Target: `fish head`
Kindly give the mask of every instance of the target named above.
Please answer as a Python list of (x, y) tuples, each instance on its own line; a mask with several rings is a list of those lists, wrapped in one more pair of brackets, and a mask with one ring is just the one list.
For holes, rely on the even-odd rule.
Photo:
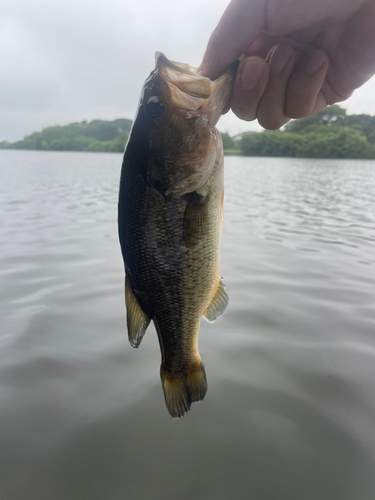
[(236, 68), (231, 67), (214, 82), (200, 74), (199, 70), (186, 64), (170, 61), (162, 52), (156, 52), (156, 66), (146, 81), (142, 90), (141, 99), (136, 120), (142, 124), (142, 133), (147, 136), (143, 147), (156, 152), (164, 158), (174, 159), (191, 155), (197, 158), (203, 155), (207, 145), (208, 139), (220, 117), (231, 92)]

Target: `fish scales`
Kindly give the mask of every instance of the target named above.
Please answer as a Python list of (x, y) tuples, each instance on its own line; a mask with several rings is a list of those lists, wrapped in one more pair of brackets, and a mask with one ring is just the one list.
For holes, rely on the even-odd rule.
[[(120, 183), (119, 206), (119, 234), (126, 272), (125, 290), (129, 339), (133, 347), (138, 347), (150, 321), (154, 320), (161, 351), (161, 376), (167, 408), (173, 417), (182, 417), (190, 408), (191, 403), (203, 399), (207, 389), (205, 370), (198, 351), (198, 333), (201, 316), (212, 321), (224, 311), (227, 304), (227, 296), (219, 273), (220, 267), (219, 242), (221, 229), (223, 190), (223, 155), (221, 139), (214, 126), (230, 93), (233, 72), (229, 72), (216, 82), (210, 82), (210, 92), (207, 96), (207, 80), (190, 67), (169, 61), (158, 52), (155, 70), (145, 82), (138, 111), (125, 152)], [(199, 81), (203, 81), (203, 89), (199, 97)], [(195, 87), (192, 92), (189, 82)]]

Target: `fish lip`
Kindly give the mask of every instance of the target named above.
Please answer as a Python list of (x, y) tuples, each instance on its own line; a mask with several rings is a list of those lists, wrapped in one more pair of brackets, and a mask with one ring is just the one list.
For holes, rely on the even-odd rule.
[[(175, 70), (179, 72), (193, 77), (197, 77), (197, 70), (189, 65), (169, 60), (160, 50), (155, 53), (155, 59), (156, 69), (159, 69), (163, 65)], [(209, 79), (200, 75), (199, 78), (202, 79)], [(193, 71), (187, 69), (187, 67), (192, 68)]]
[[(235, 70), (232, 64), (225, 73), (213, 81), (201, 74), (198, 69), (189, 65), (169, 60), (162, 52), (158, 51), (155, 55), (156, 66), (155, 70), (168, 85), (172, 94), (177, 97), (178, 107), (182, 107), (188, 110), (196, 112), (202, 105), (206, 106), (217, 94), (221, 93), (221, 89), (228, 86), (233, 79), (234, 81)], [(186, 99), (186, 107), (182, 104)]]
[(193, 98), (204, 99), (209, 98), (212, 92), (212, 84), (209, 78), (205, 77), (197, 72), (197, 69), (188, 65), (169, 60), (163, 53), (157, 52), (155, 56), (156, 64), (156, 68), (155, 70), (168, 85), (171, 89), (176, 88), (184, 94)]
[(156, 69), (159, 69), (160, 65), (162, 64), (181, 73), (194, 77), (201, 80), (207, 80), (214, 84), (221, 80), (226, 79), (233, 77), (239, 65), (239, 61), (236, 61), (230, 65), (224, 73), (216, 79), (212, 80), (207, 77), (203, 76), (199, 69), (183, 63), (179, 63), (168, 59), (166, 55), (160, 51), (155, 52), (155, 59)]

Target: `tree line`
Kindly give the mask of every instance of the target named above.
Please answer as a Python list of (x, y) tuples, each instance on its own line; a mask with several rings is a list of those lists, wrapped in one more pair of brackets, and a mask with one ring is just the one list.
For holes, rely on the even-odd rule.
[[(359, 115), (348, 115), (344, 109), (337, 105), (333, 105), (314, 115), (302, 119), (289, 122), (282, 130), (244, 133), (240, 138), (234, 139), (227, 133), (222, 133), (224, 151), (228, 154), (236, 154), (248, 156), (327, 158), (338, 158), (375, 159), (375, 116), (363, 114)], [(89, 122), (72, 123), (68, 125), (48, 127), (39, 132), (35, 132), (14, 143), (4, 141), (0, 143), (0, 149), (29, 149), (46, 150), (123, 152), (131, 127), (131, 120), (125, 119), (118, 119), (112, 121), (96, 120)]]
[(238, 147), (243, 155), (254, 156), (321, 158), (374, 159), (375, 159), (375, 116), (363, 114), (359, 115), (347, 115), (345, 110), (336, 104), (314, 115), (301, 119), (289, 122), (282, 130), (274, 131), (266, 131), (259, 133), (245, 133), (238, 142)]
[(84, 151), (107, 152), (123, 152), (128, 137), (132, 122), (127, 119), (117, 119), (112, 121), (98, 120), (94, 120), (90, 122), (84, 121), (77, 123), (73, 123), (63, 126), (55, 126), (47, 127), (39, 132), (35, 132), (30, 135), (26, 136), (22, 140), (12, 143), (6, 141), (0, 142), (0, 148), (5, 149), (46, 150), (63, 151)]

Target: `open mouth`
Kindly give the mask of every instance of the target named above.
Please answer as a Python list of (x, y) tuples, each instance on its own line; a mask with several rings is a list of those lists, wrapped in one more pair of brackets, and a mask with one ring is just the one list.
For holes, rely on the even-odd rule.
[(162, 52), (157, 52), (155, 56), (156, 62), (156, 68), (159, 74), (168, 85), (171, 92), (172, 105), (179, 108), (191, 111), (196, 111), (202, 107), (206, 107), (223, 100), (225, 101), (225, 94), (229, 95), (232, 81), (234, 77), (234, 72), (231, 68), (216, 80), (212, 81), (208, 78), (201, 75), (197, 69), (186, 64), (170, 61)]

